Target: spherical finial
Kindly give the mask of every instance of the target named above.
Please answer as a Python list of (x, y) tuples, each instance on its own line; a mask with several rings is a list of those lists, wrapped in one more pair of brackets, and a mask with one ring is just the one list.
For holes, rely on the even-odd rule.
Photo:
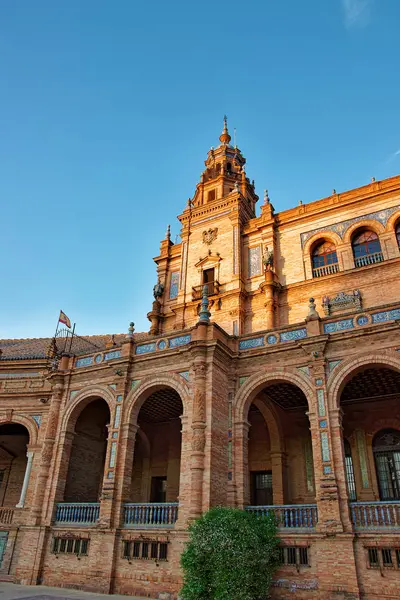
[(227, 126), (227, 118), (225, 114), (224, 119), (224, 125), (222, 133), (219, 138), (222, 144), (227, 145), (228, 145), (231, 140), (231, 136), (229, 134)]

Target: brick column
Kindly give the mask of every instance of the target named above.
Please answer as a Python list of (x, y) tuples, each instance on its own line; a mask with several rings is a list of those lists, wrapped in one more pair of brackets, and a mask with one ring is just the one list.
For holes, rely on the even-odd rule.
[(179, 503), (178, 518), (176, 524), (176, 528), (183, 527), (184, 529), (189, 516), (191, 497), (190, 493), (191, 489), (192, 470), (191, 469), (191, 460), (192, 448), (188, 428), (188, 417), (181, 415), (181, 447), (180, 468), (179, 491), (178, 499)]
[(238, 507), (242, 508), (250, 503), (249, 475), (248, 460), (248, 441), (250, 424), (246, 421), (235, 422), (234, 437), (234, 463), (235, 467), (234, 474), (236, 480), (237, 500)]
[[(338, 484), (335, 471), (336, 466), (333, 451), (333, 436), (338, 435), (341, 441), (341, 434), (338, 430), (338, 422), (333, 422), (335, 429), (332, 431), (328, 413), (326, 388), (325, 365), (324, 359), (319, 357), (320, 352), (316, 350), (313, 354), (314, 361), (311, 368), (311, 376), (313, 380), (315, 395), (314, 399), (309, 399), (310, 405), (309, 417), (312, 442), (316, 499), (318, 507), (318, 529), (322, 532), (343, 532), (343, 526), (339, 500), (339, 495), (342, 491)], [(341, 473), (338, 478), (343, 478)]]
[(343, 437), (343, 429), (342, 425), (343, 415), (342, 409), (338, 408), (329, 410), (329, 417), (332, 447), (333, 461), (339, 495), (339, 502), (342, 522), (345, 531), (352, 531), (353, 527), (350, 518), (348, 492), (346, 474)]
[(194, 360), (194, 388), (193, 411), (192, 427), (191, 456), (190, 462), (191, 468), (190, 507), (190, 520), (195, 519), (201, 516), (203, 507), (203, 482), (205, 455), (205, 435), (206, 423), (205, 419), (206, 385), (206, 368), (205, 355), (199, 353)]
[(273, 504), (280, 505), (285, 503), (284, 494), (284, 490), (285, 486), (284, 481), (284, 475), (285, 453), (281, 452), (271, 452), (270, 455), (271, 458), (272, 476)]
[(130, 501), (134, 453), (136, 438), (139, 426), (132, 423), (124, 423), (120, 429), (119, 436), (118, 459), (115, 470), (115, 506), (113, 527), (119, 527), (122, 522), (123, 516), (123, 505)]
[(63, 377), (58, 376), (54, 378), (53, 392), (50, 403), (50, 407), (47, 419), (45, 435), (41, 450), (41, 457), (31, 509), (31, 516), (34, 525), (39, 525), (42, 514), (44, 505), (44, 498), (51, 465), (58, 426), (63, 388)]

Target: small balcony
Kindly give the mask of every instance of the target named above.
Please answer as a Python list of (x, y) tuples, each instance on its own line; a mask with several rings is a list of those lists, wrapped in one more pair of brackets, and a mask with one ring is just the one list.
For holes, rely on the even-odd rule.
[(364, 256), (356, 257), (354, 259), (355, 267), (361, 267), (381, 262), (384, 260), (382, 252), (375, 252), (377, 253), (369, 254)]
[(351, 517), (356, 531), (383, 530), (400, 530), (400, 501), (382, 501), (380, 502), (354, 502), (350, 503)]
[(100, 503), (60, 503), (56, 505), (55, 524), (60, 525), (66, 524), (88, 526), (96, 524), (99, 518)]
[(333, 263), (335, 264), (326, 265), (319, 267), (313, 268), (313, 278), (323, 277), (332, 274), (337, 273), (339, 269), (339, 267), (338, 263)]
[(178, 503), (130, 503), (123, 506), (123, 523), (124, 527), (141, 528), (153, 527), (156, 528), (170, 528), (174, 526), (178, 516)]
[(207, 289), (207, 293), (208, 297), (220, 294), (219, 293), (220, 285), (218, 281), (213, 281), (211, 282), (205, 283), (199, 286), (192, 287), (192, 299), (195, 300), (201, 299), (203, 295), (203, 288), (206, 287)]
[(247, 506), (245, 510), (260, 516), (274, 515), (279, 529), (298, 531), (301, 530), (309, 530), (315, 528), (318, 520), (317, 507), (315, 504), (303, 504), (301, 505), (280, 505), (258, 506)]

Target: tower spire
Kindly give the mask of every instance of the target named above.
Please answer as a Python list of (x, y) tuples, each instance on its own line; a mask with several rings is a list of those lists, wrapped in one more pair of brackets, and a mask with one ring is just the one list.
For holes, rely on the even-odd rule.
[(223, 145), (228, 145), (231, 140), (231, 136), (229, 134), (227, 124), (227, 117), (225, 114), (224, 119), (224, 125), (223, 130), (219, 138), (219, 139)]

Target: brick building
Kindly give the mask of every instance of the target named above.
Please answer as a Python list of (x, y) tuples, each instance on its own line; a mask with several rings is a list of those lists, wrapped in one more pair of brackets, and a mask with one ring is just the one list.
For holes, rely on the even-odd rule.
[(181, 243), (172, 244), (168, 231), (155, 260), (158, 270), (148, 333), (135, 333), (132, 323), (126, 335), (22, 340), (0, 341), (0, 550), (2, 575), (24, 583), (56, 585), (158, 598), (161, 591), (176, 599), (180, 584), (179, 557), (187, 536), (187, 523), (213, 505), (236, 506), (259, 512), (272, 511), (279, 517), (283, 565), (274, 577), (273, 598), (398, 598), (400, 577), (400, 249), (400, 177), (393, 177), (275, 214), (266, 191), (259, 216), (254, 212), (258, 197), (245, 172), (245, 158), (231, 142), (225, 122), (219, 146), (208, 153), (200, 183), (181, 215)]

